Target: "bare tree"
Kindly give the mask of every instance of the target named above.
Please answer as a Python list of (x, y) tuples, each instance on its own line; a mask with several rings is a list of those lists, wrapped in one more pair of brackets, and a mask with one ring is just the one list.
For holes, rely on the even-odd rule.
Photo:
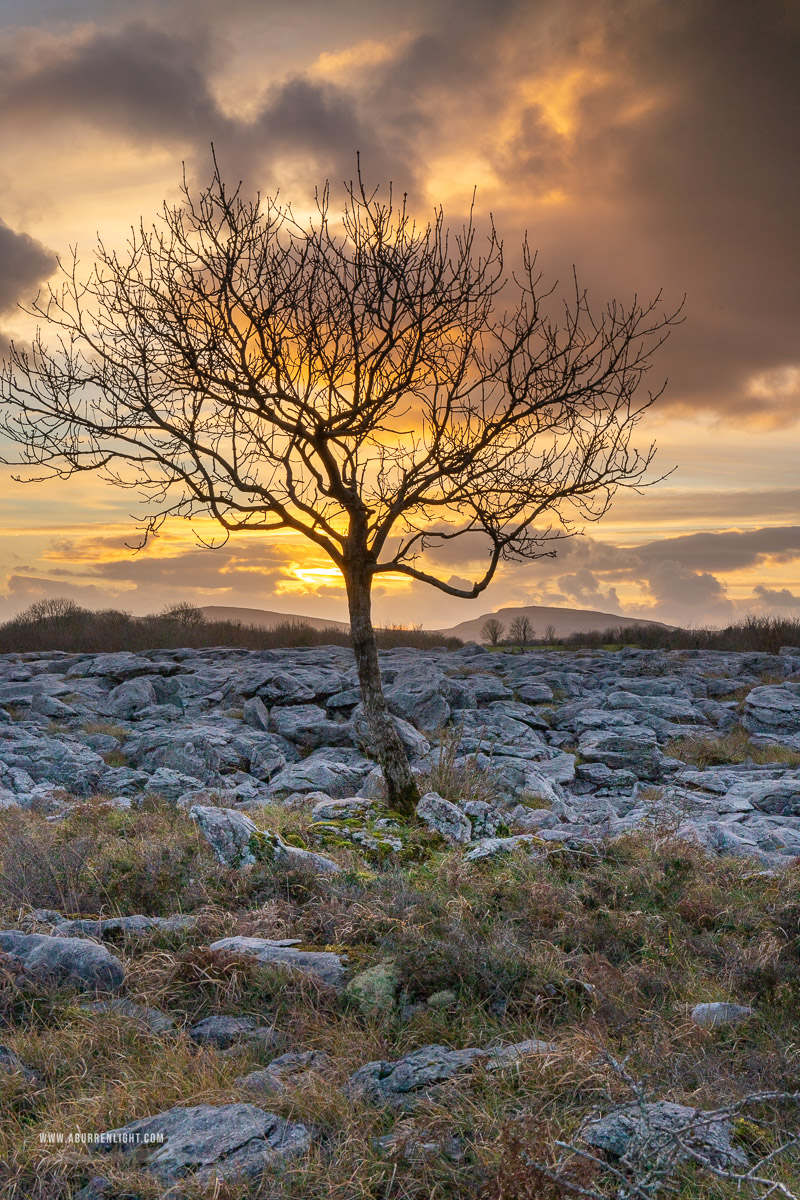
[(509, 638), (512, 643), (520, 645), (523, 649), (532, 642), (534, 635), (534, 630), (530, 620), (526, 615), (518, 615), (512, 621), (509, 627)]
[[(553, 553), (548, 539), (563, 535), (572, 519), (599, 519), (619, 486), (642, 483), (654, 450), (631, 448), (632, 432), (655, 396), (636, 392), (653, 353), (676, 318), (659, 312), (660, 302), (609, 303), (598, 316), (578, 286), (558, 321), (546, 315), (534, 254), (523, 244), (520, 273), (509, 275), (494, 227), (480, 250), (473, 218), (454, 235), (438, 209), (428, 225), (416, 225), (405, 204), (351, 184), (342, 214), (332, 219), (328, 186), (318, 195), (317, 214), (304, 224), (274, 198), (250, 200), (226, 189), (216, 164), (211, 184), (198, 194), (185, 184), (179, 205), (165, 205), (156, 225), (134, 229), (124, 253), (99, 244), (93, 269), (82, 276), (75, 254), (59, 285), (31, 306), (42, 325), (29, 352), (13, 345), (0, 382), (4, 433), (23, 447), (17, 464), (46, 468), (41, 480), (93, 469), (116, 486), (136, 488), (147, 502), (141, 544), (169, 517), (211, 514), (227, 538), (233, 532), (296, 531), (342, 570), (370, 745), (381, 763), (391, 804), (408, 812), (419, 793), (383, 695), (371, 615), (371, 587), (384, 573), (399, 573), (465, 599), (482, 593), (503, 559), (522, 560)], [(437, 575), (424, 552), (475, 532), (485, 539), (486, 561), (469, 586)]]
[(490, 617), (481, 625), (481, 633), (485, 640), (496, 646), (504, 635), (505, 631), (505, 627), (501, 621), (494, 617)]

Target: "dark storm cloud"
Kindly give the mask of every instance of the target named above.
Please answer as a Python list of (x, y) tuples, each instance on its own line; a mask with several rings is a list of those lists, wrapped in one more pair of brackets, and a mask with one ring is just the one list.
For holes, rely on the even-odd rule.
[(757, 529), (741, 532), (699, 533), (673, 538), (665, 538), (637, 547), (634, 552), (639, 560), (645, 564), (669, 560), (693, 570), (734, 571), (757, 565), (769, 558), (781, 562), (790, 562), (800, 558), (800, 525)]
[(0, 219), (0, 313), (12, 313), (19, 303), (28, 303), (39, 286), (53, 271), (56, 264), (54, 255), (39, 242), (23, 233), (16, 232)]
[(82, 36), (43, 39), (28, 45), (28, 53), (6, 53), (0, 78), (0, 118), (29, 128), (41, 122), (54, 123), (76, 119), (140, 142), (171, 144), (177, 139), (211, 138), (214, 132), (220, 132), (220, 115), (208, 87), (209, 45), (202, 31), (173, 35), (138, 21), (115, 31), (96, 30)]
[[(800, 415), (800, 376), (796, 338), (800, 307), (795, 264), (800, 260), (797, 170), (800, 21), (796, 5), (775, 0), (565, 0), (556, 7), (541, 0), (439, 0), (402, 6), (362, 1), (333, 6), (316, 3), (151, 3), (136, 22), (122, 23), (132, 5), (94, 6), (96, 25), (50, 34), (18, 33), (0, 69), (0, 119), (25, 131), (76, 119), (139, 144), (173, 147), (179, 156), (204, 178), (213, 139), (225, 171), (271, 188), (281, 182), (285, 162), (302, 163), (310, 182), (350, 178), (359, 148), (371, 181), (390, 177), (412, 191), (425, 181), (428, 162), (444, 151), (471, 164), (475, 154), (492, 166), (504, 192), (492, 201), (511, 248), (524, 221), (542, 252), (544, 270), (566, 278), (573, 260), (593, 297), (650, 295), (663, 285), (669, 308), (687, 293), (686, 321), (659, 357), (653, 377), (672, 376), (662, 403), (779, 423)], [(244, 120), (221, 110), (213, 85), (231, 53), (227, 35), (248, 20), (274, 25), (309, 47), (307, 64), (292, 67), (288, 78), (259, 78), (260, 106)], [(310, 75), (319, 48), (337, 49), (391, 34), (405, 35), (388, 57), (359, 63), (333, 83)], [(574, 73), (575, 98), (563, 100), (572, 126), (559, 129), (547, 104), (548, 87)], [(564, 202), (542, 202), (549, 192), (564, 192)]]

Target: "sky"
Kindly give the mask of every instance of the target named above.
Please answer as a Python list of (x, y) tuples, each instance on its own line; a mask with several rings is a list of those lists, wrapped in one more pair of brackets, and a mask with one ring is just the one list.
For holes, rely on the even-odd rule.
[[(594, 302), (662, 294), (667, 308), (684, 302), (683, 321), (659, 353), (652, 372), (668, 385), (639, 428), (639, 443), (659, 445), (654, 474), (666, 478), (639, 493), (620, 493), (607, 517), (560, 544), (557, 557), (502, 566), (488, 590), (474, 602), (454, 599), (408, 580), (387, 580), (375, 592), (377, 620), (443, 627), (509, 604), (551, 604), (653, 618), (684, 625), (724, 624), (753, 612), (800, 617), (800, 145), (800, 2), (788, 0), (405, 0), (81, 0), (0, 0), (0, 348), (31, 337), (32, 323), (23, 311), (74, 245), (87, 264), (99, 235), (108, 246), (123, 245), (128, 229), (178, 197), (183, 163), (190, 181), (207, 182), (213, 141), (224, 176), (309, 209), (315, 185), (352, 179), (358, 152), (367, 179), (407, 192), (413, 212), (425, 220), (441, 204), (450, 223), (459, 226), (474, 196), (479, 221), (491, 214), (508, 248), (527, 232), (548, 282), (570, 281), (573, 265)], [(137, 509), (130, 498), (92, 477), (23, 485), (0, 471), (0, 620), (44, 596), (69, 596), (84, 605), (150, 613), (176, 601), (257, 607), (345, 618), (342, 578), (312, 549), (286, 534), (240, 537), (216, 552), (197, 544), (210, 527), (175, 522), (141, 553), (134, 552)], [(431, 564), (446, 578), (471, 576), (470, 548), (454, 541)]]

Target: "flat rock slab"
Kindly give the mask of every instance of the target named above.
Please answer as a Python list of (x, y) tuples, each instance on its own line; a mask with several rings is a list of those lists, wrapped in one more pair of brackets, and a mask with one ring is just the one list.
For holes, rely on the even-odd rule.
[(305, 1153), (310, 1148), (311, 1136), (304, 1125), (287, 1121), (274, 1114), (244, 1102), (218, 1106), (206, 1105), (173, 1108), (154, 1116), (103, 1133), (103, 1150), (117, 1149), (167, 1182), (172, 1183), (190, 1176), (199, 1184), (220, 1180), (254, 1179), (270, 1171), (279, 1170), (282, 1164)]
[(432, 1087), (481, 1065), (487, 1070), (496, 1071), (519, 1063), (529, 1056), (544, 1055), (555, 1052), (556, 1046), (533, 1038), (524, 1042), (496, 1049), (467, 1048), (460, 1050), (453, 1050), (441, 1045), (424, 1046), (396, 1061), (376, 1061), (365, 1064), (352, 1075), (345, 1086), (348, 1095), (397, 1107), (407, 1107)]
[(116, 990), (123, 984), (125, 973), (122, 962), (101, 945), (83, 938), (68, 938), (13, 930), (0, 932), (0, 952), (8, 955), (23, 971), (30, 980), (38, 983), (73, 986), (81, 990)]
[(236, 1080), (240, 1086), (254, 1092), (269, 1095), (279, 1094), (325, 1071), (330, 1061), (324, 1052), (312, 1050), (289, 1052), (274, 1059), (266, 1068), (252, 1072)]
[(248, 955), (267, 965), (303, 972), (338, 990), (344, 986), (345, 968), (343, 960), (335, 953), (324, 951), (296, 950), (291, 939), (276, 940), (242, 936), (235, 936), (218, 940), (210, 945), (210, 950), (223, 950)]
[(582, 1132), (583, 1141), (605, 1152), (613, 1159), (625, 1157), (627, 1162), (636, 1162), (646, 1165), (658, 1160), (676, 1165), (692, 1156), (679, 1145), (680, 1141), (710, 1161), (714, 1166), (724, 1169), (747, 1166), (746, 1155), (730, 1143), (732, 1127), (730, 1120), (722, 1117), (712, 1118), (701, 1110), (666, 1101), (658, 1101), (642, 1105), (632, 1104), (620, 1107), (601, 1119), (587, 1123)]
[(200, 1021), (189, 1029), (189, 1036), (195, 1043), (205, 1046), (212, 1046), (221, 1050), (226, 1050), (240, 1043), (248, 1043), (266, 1047), (274, 1046), (278, 1039), (273, 1026), (260, 1026), (251, 1018), (226, 1015), (212, 1015)]
[(151, 917), (140, 914), (135, 915), (98, 919), (83, 918), (75, 919), (59, 919), (54, 926), (54, 934), (59, 937), (70, 937), (115, 938), (150, 934), (154, 932), (182, 932), (192, 928), (196, 923), (196, 918), (179, 913), (168, 917)]

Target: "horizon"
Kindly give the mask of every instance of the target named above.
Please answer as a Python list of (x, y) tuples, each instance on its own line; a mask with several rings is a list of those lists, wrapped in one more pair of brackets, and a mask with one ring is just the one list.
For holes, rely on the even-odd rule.
[[(375, 590), (375, 623), (447, 628), (503, 608), (532, 605), (596, 611), (690, 627), (725, 625), (752, 612), (800, 618), (800, 362), (795, 341), (800, 297), (796, 284), (796, 51), (800, 28), (786, 5), (653, 4), (566, 5), (556, 19), (545, 3), (410, 4), (403, 9), (358, 0), (342, 14), (314, 0), (302, 8), (234, 0), (222, 15), (209, 3), (183, 3), (17, 2), (6, 8), (1, 109), (8, 132), (0, 216), (0, 343), (31, 336), (31, 322), (19, 311), (53, 276), (54, 261), (76, 243), (87, 264), (98, 232), (112, 247), (177, 194), (183, 160), (191, 181), (207, 179), (212, 140), (227, 178), (294, 201), (300, 214), (309, 210), (315, 185), (351, 178), (358, 150), (369, 181), (408, 192), (412, 214), (424, 220), (440, 202), (457, 229), (473, 201), (484, 228), (491, 211), (511, 253), (527, 228), (547, 281), (569, 279), (572, 262), (595, 303), (664, 291), (665, 309), (687, 297), (684, 319), (653, 364), (652, 386), (669, 376), (669, 388), (641, 424), (637, 444), (659, 443), (655, 475), (677, 468), (661, 485), (619, 495), (607, 517), (560, 547), (556, 558), (507, 565), (475, 601), (452, 599), (408, 580), (390, 578)], [(172, 602), (276, 610), (347, 622), (343, 584), (335, 567), (287, 533), (235, 537), (219, 551), (200, 547), (186, 522), (172, 522), (137, 556), (133, 498), (85, 475), (66, 483), (16, 485), (4, 467), (0, 484), (0, 622), (42, 597), (66, 596), (87, 608), (116, 607), (142, 616)], [(432, 561), (454, 581), (468, 579), (481, 550), (443, 546)], [(208, 537), (211, 521), (195, 521), (196, 534)]]

